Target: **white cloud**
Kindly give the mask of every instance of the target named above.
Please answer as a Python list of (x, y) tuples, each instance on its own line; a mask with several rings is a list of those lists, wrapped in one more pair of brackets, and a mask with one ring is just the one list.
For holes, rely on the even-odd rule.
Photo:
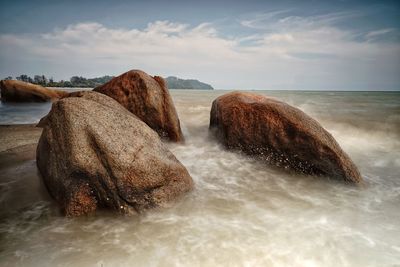
[[(98, 23), (91, 22), (74, 24), (51, 32), (35, 35), (0, 35), (0, 57), (1, 61), (0, 70), (1, 75), (18, 74), (24, 72), (29, 74), (42, 73), (60, 78), (65, 78), (78, 74), (93, 76), (108, 74), (115, 75), (132, 68), (140, 68), (154, 75), (173, 75), (196, 78), (212, 83), (216, 88), (302, 89), (392, 89), (400, 84), (398, 73), (400, 69), (400, 47), (398, 43), (390, 43), (363, 41), (356, 41), (354, 33), (337, 28), (331, 23), (348, 14), (333, 14), (315, 17), (288, 17), (273, 19), (275, 15), (281, 15), (285, 12), (259, 17), (254, 20), (245, 20), (241, 24), (261, 29), (259, 33), (237, 38), (223, 38), (212, 24), (206, 23), (194, 26), (166, 21), (157, 21), (149, 24), (143, 29), (110, 28)], [(272, 20), (263, 31), (259, 23), (264, 19)], [(383, 30), (368, 34), (372, 38), (388, 30)], [(247, 41), (252, 43), (243, 45)]]
[(365, 36), (366, 39), (370, 41), (373, 40), (374, 40), (380, 36), (390, 33), (394, 32), (396, 30), (392, 28), (384, 28), (386, 29), (382, 29), (368, 32)]
[(273, 11), (265, 13), (259, 13), (251, 14), (249, 19), (244, 19), (239, 22), (243, 26), (256, 29), (264, 29), (268, 26), (268, 22), (282, 15), (287, 14), (292, 11), (290, 10), (292, 9), (284, 9), (286, 10), (281, 10)]
[(274, 30), (291, 30), (300, 28), (304, 30), (316, 27), (329, 26), (342, 21), (362, 15), (358, 12), (352, 11), (329, 13), (320, 15), (308, 16), (303, 16), (289, 15), (294, 11), (291, 9), (286, 9), (264, 13), (260, 13), (252, 14), (250, 19), (243, 19), (240, 21), (241, 25), (247, 27), (255, 29)]

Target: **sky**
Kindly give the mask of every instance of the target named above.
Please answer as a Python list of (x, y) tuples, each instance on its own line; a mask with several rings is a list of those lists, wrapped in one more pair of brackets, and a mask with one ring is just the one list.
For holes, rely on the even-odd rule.
[(236, 1), (165, 1), (159, 0), (137, 1), (73, 1), (18, 0), (0, 1), (0, 79), (10, 76), (43, 74), (56, 80), (66, 80), (75, 75), (91, 78), (106, 75), (118, 75), (131, 69), (140, 69), (152, 75), (175, 76), (182, 78), (193, 78), (211, 84), (217, 89), (312, 90), (400, 90), (400, 1), (357, 1), (343, 0), (321, 1), (262, 1), (258, 0)]

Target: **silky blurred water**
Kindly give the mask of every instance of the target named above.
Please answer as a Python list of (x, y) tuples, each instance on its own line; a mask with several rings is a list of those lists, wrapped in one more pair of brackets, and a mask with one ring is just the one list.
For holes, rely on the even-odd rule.
[[(365, 180), (365, 185), (359, 188), (328, 179), (289, 174), (244, 156), (223, 150), (208, 134), (209, 114), (212, 100), (227, 91), (171, 90), (186, 139), (186, 144), (168, 144), (171, 150), (187, 168), (195, 182), (195, 189), (171, 208), (146, 212), (140, 216), (124, 217), (101, 211), (94, 216), (70, 219), (62, 217), (38, 178), (34, 160), (4, 168), (0, 176), (0, 266), (362, 266), (400, 266), (400, 92), (309, 92), (263, 91), (259, 93), (275, 97), (299, 108), (318, 120), (337, 140), (358, 166)], [(32, 114), (30, 123), (40, 118)]]
[[(41, 103), (34, 103), (36, 102), (28, 103), (12, 103), (4, 102), (0, 101), (0, 125), (6, 125), (25, 124), (36, 123), (44, 116), (48, 113), (51, 107), (51, 102)], [(55, 90), (61, 90), (69, 92), (79, 91), (84, 90), (92, 90), (87, 88), (58, 88)]]

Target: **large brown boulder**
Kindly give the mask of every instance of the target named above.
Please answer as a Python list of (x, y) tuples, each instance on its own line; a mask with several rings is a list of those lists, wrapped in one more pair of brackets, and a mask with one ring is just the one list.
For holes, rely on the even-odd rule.
[(166, 84), (163, 78), (158, 76), (153, 77), (142, 71), (138, 70), (132, 70), (114, 78), (105, 84), (94, 89), (96, 91), (107, 95), (113, 98), (143, 121), (158, 133), (162, 137), (174, 141), (183, 141), (183, 135), (180, 126), (180, 122), (171, 97)]
[(58, 90), (54, 90), (43, 87), (42, 86), (20, 81), (16, 80), (0, 80), (1, 96), (1, 101), (6, 102), (43, 102), (55, 100), (67, 95), (68, 93), (64, 91)]
[(110, 97), (96, 92), (77, 92), (54, 103), (49, 114), (41, 120), (38, 126), (44, 128), (37, 147), (37, 166), (50, 193), (61, 206), (67, 216), (77, 216), (90, 213), (101, 207), (112, 209), (122, 213), (134, 213), (149, 208), (167, 205), (193, 188), (193, 181), (186, 169), (164, 145), (157, 134), (143, 122)]
[(357, 168), (348, 156), (340, 147), (333, 137), (316, 121), (300, 110), (285, 103), (263, 96), (250, 93), (232, 92), (219, 97), (212, 104), (210, 123), (210, 128), (227, 148), (240, 150), (250, 155), (255, 155), (270, 163), (281, 167), (288, 168), (307, 174), (320, 175), (337, 178), (356, 183), (360, 182), (362, 178)]

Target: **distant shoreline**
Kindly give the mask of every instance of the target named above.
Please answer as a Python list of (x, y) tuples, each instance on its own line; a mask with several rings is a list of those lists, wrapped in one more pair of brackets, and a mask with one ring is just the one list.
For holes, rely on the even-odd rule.
[[(106, 75), (101, 77), (91, 78), (87, 78), (80, 76), (74, 76), (67, 80), (54, 81), (52, 77), (48, 79), (45, 75), (34, 75), (33, 78), (23, 73), (22, 75), (15, 77), (15, 79), (21, 81), (38, 85), (49, 88), (88, 88), (92, 89), (107, 83), (117, 77)], [(183, 79), (173, 76), (168, 76), (170, 77), (163, 78), (170, 89), (186, 89), (213, 90), (214, 88), (209, 84), (200, 81), (195, 79)], [(13, 80), (13, 76), (8, 76), (3, 80)]]
[[(191, 89), (171, 88), (167, 88), (170, 90), (178, 90), (199, 91), (250, 91), (254, 92), (261, 91), (274, 91), (293, 92), (396, 92), (400, 93), (400, 89), (398, 90), (314, 90), (292, 89)], [(95, 88), (87, 87), (54, 87), (46, 86), (44, 87), (54, 89), (75, 90), (81, 89), (84, 90), (91, 90)]]

